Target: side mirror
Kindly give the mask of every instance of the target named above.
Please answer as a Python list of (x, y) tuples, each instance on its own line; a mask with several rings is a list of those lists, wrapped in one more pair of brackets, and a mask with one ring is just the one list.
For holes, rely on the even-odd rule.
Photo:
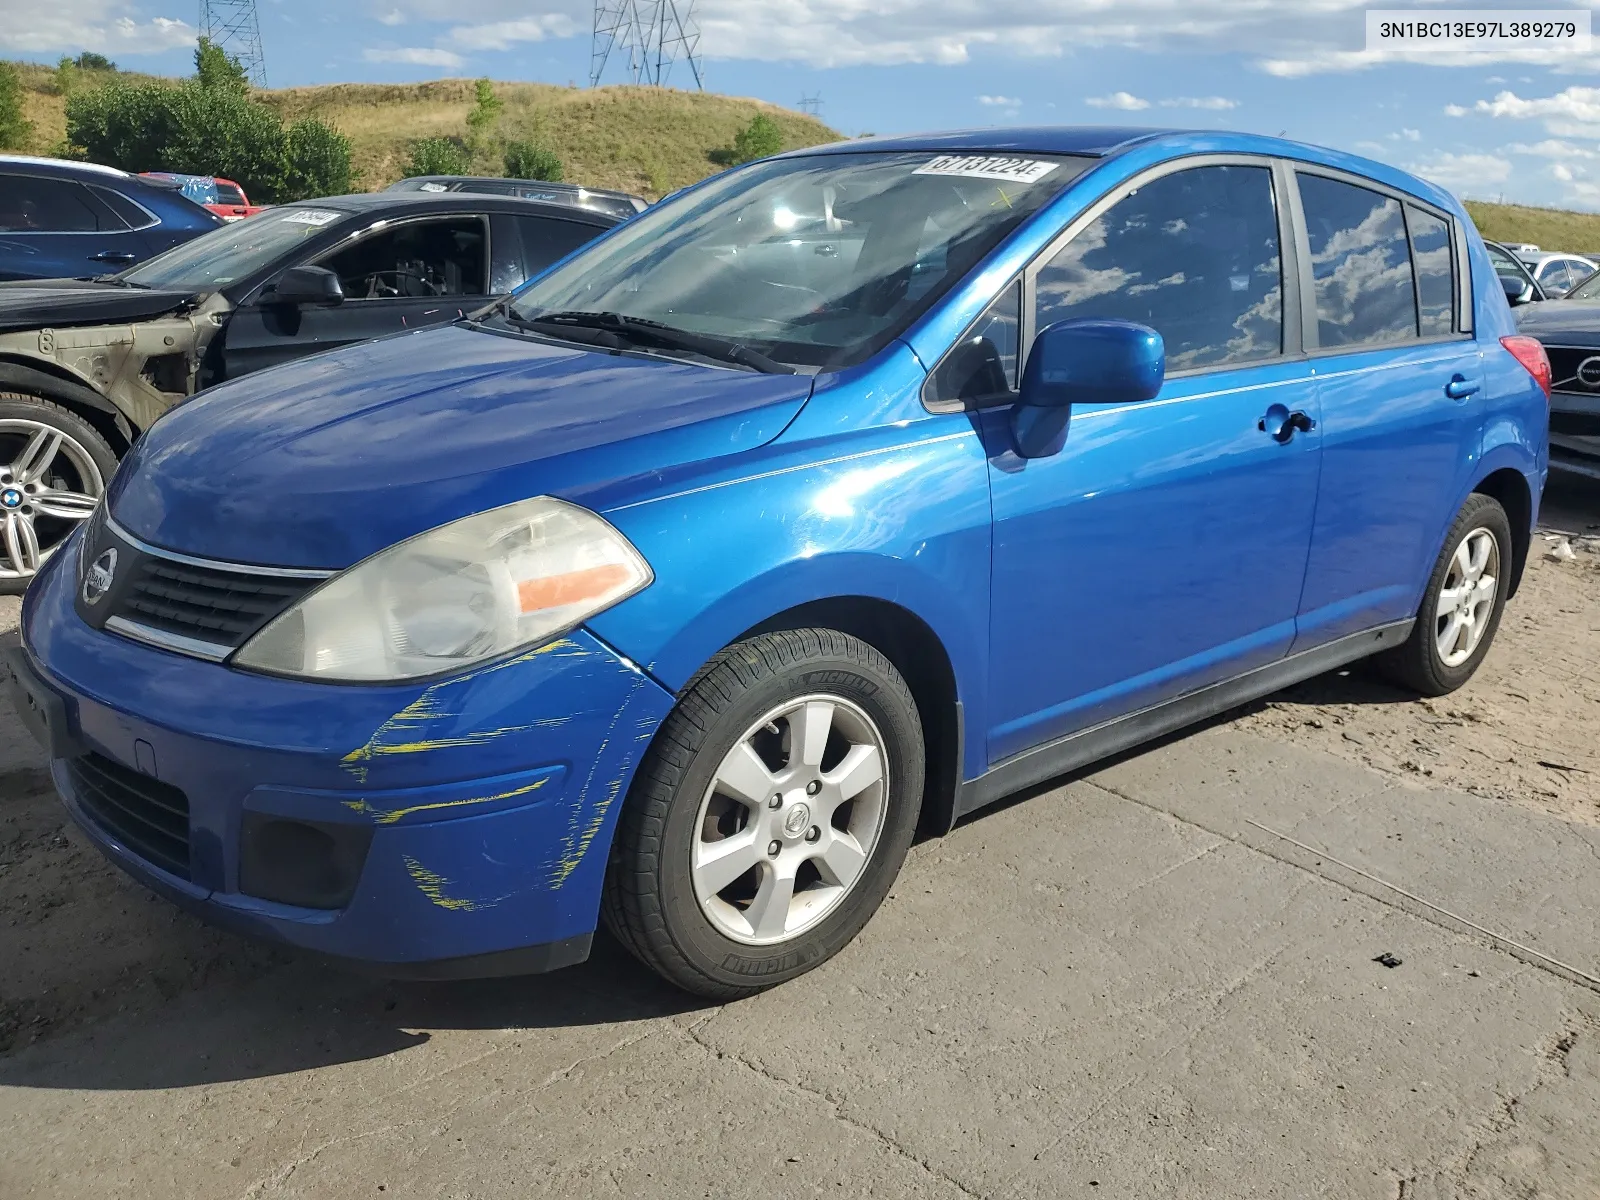
[(1499, 276), (1508, 303), (1513, 306), (1530, 302), (1533, 298), (1533, 286), (1523, 279), (1507, 276)]
[(329, 269), (316, 266), (295, 266), (284, 271), (274, 286), (263, 295), (262, 299), (274, 303), (289, 305), (339, 305), (345, 298), (338, 276)]
[(1151, 400), (1160, 392), (1166, 367), (1162, 335), (1150, 327), (1119, 319), (1075, 318), (1046, 327), (1036, 335), (1025, 365), (1018, 402), (1011, 413), (1014, 449), (1021, 458), (1049, 457), (1062, 449), (1073, 404), (1126, 404)]

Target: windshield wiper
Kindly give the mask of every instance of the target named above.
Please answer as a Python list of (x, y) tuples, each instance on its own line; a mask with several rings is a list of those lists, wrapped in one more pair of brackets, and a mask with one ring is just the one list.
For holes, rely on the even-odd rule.
[(626, 316), (615, 312), (561, 311), (529, 317), (518, 316), (507, 309), (506, 316), (518, 323), (532, 327), (546, 326), (558, 329), (582, 329), (599, 331), (610, 334), (622, 341), (687, 352), (747, 367), (763, 373), (778, 374), (795, 374), (795, 369), (742, 344), (708, 335), (693, 333), (651, 320)]
[(123, 287), (127, 287), (148, 290), (148, 285), (121, 278), (118, 274), (109, 273), (88, 277), (79, 277), (86, 281)]

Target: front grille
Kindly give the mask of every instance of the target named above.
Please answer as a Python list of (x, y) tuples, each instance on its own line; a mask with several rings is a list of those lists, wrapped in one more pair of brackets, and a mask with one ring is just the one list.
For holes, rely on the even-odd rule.
[(1551, 363), (1553, 390), (1592, 396), (1600, 395), (1600, 386), (1590, 386), (1577, 379), (1579, 365), (1588, 359), (1600, 356), (1600, 347), (1576, 347), (1546, 346), (1546, 351)]
[(67, 760), (66, 766), (77, 801), (94, 822), (134, 853), (164, 871), (187, 881), (190, 877), (189, 802), (182, 790), (130, 769), (94, 752)]
[(145, 627), (234, 649), (305, 594), (316, 580), (238, 572), (215, 567), (195, 565), (148, 555), (138, 558), (126, 588), (121, 591), (107, 616), (117, 616)]

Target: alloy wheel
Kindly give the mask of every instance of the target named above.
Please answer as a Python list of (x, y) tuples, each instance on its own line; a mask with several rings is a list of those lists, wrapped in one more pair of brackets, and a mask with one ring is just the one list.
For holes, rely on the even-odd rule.
[(691, 864), (693, 886), (704, 915), (721, 934), (744, 944), (763, 945), (788, 940), (814, 927), (838, 907), (864, 873), (884, 825), (889, 784), (885, 742), (876, 725), (860, 707), (837, 695), (816, 694), (789, 701), (753, 722), (722, 760), (700, 804)]
[(0, 580), (30, 579), (76, 528), (90, 516), (104, 491), (105, 482), (89, 451), (67, 432), (41, 421), (11, 418), (0, 420), (0, 479)]
[(1481, 527), (1472, 530), (1462, 539), (1453, 556), (1436, 606), (1436, 645), (1441, 662), (1448, 667), (1456, 667), (1467, 661), (1478, 647), (1490, 623), (1498, 587), (1500, 556), (1498, 542), (1490, 531)]

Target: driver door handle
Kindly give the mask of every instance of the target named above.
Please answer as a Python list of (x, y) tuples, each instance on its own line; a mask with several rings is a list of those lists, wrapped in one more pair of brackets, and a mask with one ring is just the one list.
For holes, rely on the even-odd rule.
[(1477, 382), (1471, 381), (1459, 373), (1454, 375), (1445, 386), (1445, 392), (1449, 398), (1457, 400), (1465, 399), (1478, 391), (1480, 386)]
[(1299, 410), (1290, 411), (1285, 405), (1273, 404), (1258, 422), (1258, 429), (1269, 434), (1278, 443), (1288, 443), (1296, 432), (1310, 432), (1315, 426), (1315, 421), (1304, 412)]
[(103, 251), (88, 257), (90, 261), (112, 263), (126, 263), (131, 262), (138, 256), (131, 252)]

